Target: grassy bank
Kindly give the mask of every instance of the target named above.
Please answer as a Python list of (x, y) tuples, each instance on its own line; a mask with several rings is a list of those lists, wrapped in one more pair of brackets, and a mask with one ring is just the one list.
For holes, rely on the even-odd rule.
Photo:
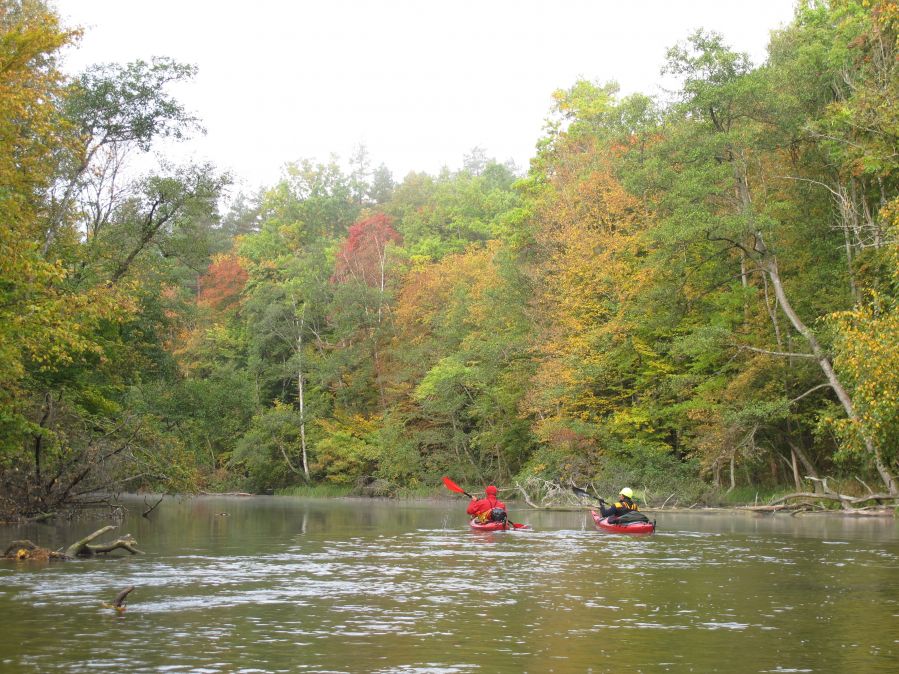
[(346, 485), (323, 483), (324, 484), (306, 485), (298, 485), (275, 491), (277, 495), (314, 498), (329, 498), (344, 497), (353, 495), (354, 489), (352, 485)]

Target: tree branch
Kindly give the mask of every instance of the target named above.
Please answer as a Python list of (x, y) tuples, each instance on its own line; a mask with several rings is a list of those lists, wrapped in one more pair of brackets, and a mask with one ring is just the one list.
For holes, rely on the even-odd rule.
[(785, 352), (772, 351), (749, 346), (742, 345), (737, 348), (740, 350), (746, 350), (768, 355), (771, 355), (785, 357), (795, 357), (817, 359), (816, 355), (812, 354)]
[(790, 400), (788, 404), (792, 404), (800, 400), (806, 396), (817, 390), (824, 388), (832, 388), (829, 383), (825, 383), (816, 386), (803, 393), (795, 398)]

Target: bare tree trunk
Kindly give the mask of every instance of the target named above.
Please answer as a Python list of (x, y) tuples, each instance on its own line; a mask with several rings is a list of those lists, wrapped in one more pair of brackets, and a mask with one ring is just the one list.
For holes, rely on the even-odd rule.
[(303, 363), (303, 339), (305, 324), (305, 316), (306, 306), (304, 302), (298, 329), (297, 348), (297, 353), (299, 362), (297, 379), (299, 414), (300, 412), (300, 432), (303, 472), (307, 481), (311, 478), (309, 472), (305, 428), (304, 370)]
[(379, 280), (379, 294), (377, 316), (378, 329), (373, 341), (373, 362), (375, 369), (375, 378), (377, 383), (379, 394), (379, 400), (382, 411), (387, 411), (387, 406), (386, 393), (382, 373), (382, 365), (380, 361), (379, 344), (381, 333), (383, 317), (383, 308), (385, 304), (387, 260), (387, 241), (384, 241), (382, 246), (378, 241), (379, 271), (380, 275)]
[[(859, 420), (850, 397), (835, 373), (830, 361), (814, 335), (796, 313), (788, 299), (780, 277), (776, 258), (764, 253), (760, 264), (771, 280), (782, 310), (796, 330), (806, 339), (828, 382), (837, 396), (849, 419), (858, 426)], [(884, 459), (880, 450), (866, 433), (860, 430), (866, 449), (873, 459), (876, 468), (889, 493), (897, 494), (896, 481)], [(758, 241), (762, 242), (761, 233)]]
[(793, 453), (802, 465), (806, 473), (816, 478), (820, 477), (818, 472), (814, 464), (805, 452), (800, 446), (791, 443), (791, 453)]
[(766, 309), (771, 320), (775, 335), (778, 350), (785, 351), (782, 338), (780, 325), (777, 316), (777, 310), (776, 301), (773, 306), (770, 300), (767, 277), (763, 275), (764, 285), (764, 294)]
[(791, 463), (795, 487), (797, 491), (801, 490), (802, 486), (800, 474), (798, 467), (797, 455), (795, 449), (791, 448)]
[[(33, 435), (34, 441), (33, 451), (35, 467), (35, 483), (42, 488), (43, 475), (42, 474), (43, 452), (43, 433), (37, 433)], [(52, 392), (48, 391), (44, 396), (41, 419), (38, 423), (39, 428), (44, 428), (48, 426), (54, 411), (54, 402)]]

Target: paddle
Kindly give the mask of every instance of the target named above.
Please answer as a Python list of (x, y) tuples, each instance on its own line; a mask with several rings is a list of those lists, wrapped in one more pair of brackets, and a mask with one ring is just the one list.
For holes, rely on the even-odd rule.
[[(571, 488), (574, 493), (579, 497), (593, 499), (594, 497), (585, 490), (579, 488), (572, 485)], [(649, 522), (649, 519), (643, 513), (637, 513), (642, 517), (642, 521)], [(599, 496), (599, 503), (607, 505), (605, 501)], [(590, 504), (591, 509), (597, 506)], [(637, 511), (629, 511), (632, 512), (639, 512)], [(600, 512), (602, 509), (600, 506)]]
[[(446, 488), (452, 491), (466, 495), (470, 498), (474, 498), (473, 496), (464, 490), (448, 477), (443, 477), (442, 479)], [(519, 529), (528, 528), (528, 525), (513, 522), (509, 520), (507, 514), (506, 522), (514, 528)]]
[[(574, 493), (578, 496), (582, 498), (592, 499), (595, 497), (585, 490), (584, 490), (572, 485), (571, 488)], [(606, 502), (599, 496), (599, 504), (606, 504)], [(592, 507), (595, 507), (594, 503), (589, 505)]]
[(464, 494), (470, 498), (474, 498), (473, 496), (464, 490), (454, 482), (448, 477), (443, 477), (443, 482), (447, 489), (455, 492)]

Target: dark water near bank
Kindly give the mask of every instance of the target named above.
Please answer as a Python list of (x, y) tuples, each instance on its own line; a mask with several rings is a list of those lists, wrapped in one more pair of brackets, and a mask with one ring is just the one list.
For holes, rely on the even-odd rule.
[[(629, 537), (596, 532), (588, 512), (511, 512), (536, 527), (533, 532), (470, 533), (460, 499), (453, 503), (394, 503), (348, 500), (210, 498), (167, 500), (145, 520), (137, 500), (115, 535), (131, 532), (146, 555), (132, 557), (120, 550), (103, 559), (43, 564), (0, 561), (0, 672), (366, 672), (393, 673), (530, 672), (899, 672), (899, 525), (895, 520), (710, 513), (657, 515), (660, 530), (651, 537)], [(13, 539), (28, 538), (45, 547), (60, 548), (109, 522), (101, 520), (78, 523), (75, 531), (44, 526), (0, 527), (0, 551)], [(135, 586), (123, 615), (101, 606), (129, 584)]]

